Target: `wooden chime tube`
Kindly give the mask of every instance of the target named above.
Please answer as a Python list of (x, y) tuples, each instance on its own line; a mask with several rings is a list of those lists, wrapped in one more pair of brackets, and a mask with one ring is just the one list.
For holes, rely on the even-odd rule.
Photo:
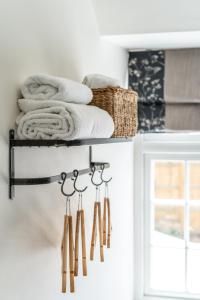
[(68, 224), (68, 217), (66, 214), (64, 217), (64, 227), (63, 236), (61, 252), (62, 258), (62, 292), (65, 293), (66, 293), (67, 281), (67, 248), (67, 242)]
[(111, 224), (110, 207), (110, 202), (109, 198), (105, 197), (104, 199), (104, 203), (103, 220), (103, 245), (107, 245), (107, 248), (110, 248), (111, 229)]
[(80, 223), (80, 219), (81, 215), (80, 210), (77, 211), (76, 222), (75, 237), (75, 262), (74, 275), (77, 276), (78, 276), (78, 265), (79, 249), (79, 233)]
[(82, 264), (83, 276), (87, 276), (87, 268), (86, 253), (86, 249), (85, 232), (85, 219), (84, 210), (81, 210), (81, 231), (82, 247)]
[(96, 231), (97, 215), (97, 203), (95, 200), (94, 207), (93, 221), (92, 234), (91, 242), (90, 253), (90, 260), (93, 260), (94, 258), (94, 251), (95, 243)]
[(99, 231), (99, 235), (100, 251), (100, 261), (102, 262), (104, 261), (104, 257), (103, 242), (103, 236), (102, 227), (101, 212), (101, 204), (100, 202), (96, 203), (98, 204), (98, 221)]
[(94, 207), (93, 225), (92, 234), (91, 244), (90, 253), (90, 260), (92, 260), (94, 259), (94, 255), (95, 239), (97, 227), (97, 217), (98, 219), (98, 228), (99, 236), (100, 254), (100, 261), (103, 262), (104, 260), (103, 240), (102, 222), (101, 217), (101, 203), (96, 201), (95, 200)]
[(75, 276), (78, 276), (79, 255), (79, 238), (80, 224), (81, 226), (81, 238), (82, 256), (82, 266), (83, 276), (87, 276), (87, 268), (86, 253), (86, 249), (85, 230), (85, 221), (84, 210), (82, 209), (77, 211), (75, 237)]
[(106, 215), (107, 207), (107, 199), (108, 198), (104, 197), (104, 202), (103, 217), (103, 245), (106, 245), (106, 217), (107, 213)]
[(70, 292), (72, 292), (72, 294), (75, 290), (74, 285), (74, 256), (73, 249), (74, 251), (73, 242), (73, 231), (72, 220), (72, 216), (70, 216), (72, 215), (68, 216), (68, 220), (69, 226), (68, 224), (69, 232), (69, 259), (70, 275)]
[(68, 263), (67, 265), (68, 254), (69, 252), (69, 264), (70, 284), (70, 292), (74, 292), (75, 291), (74, 284), (74, 258), (73, 235), (72, 216), (70, 215), (65, 215), (64, 220), (64, 228), (62, 244), (61, 252), (62, 256), (62, 292), (66, 294), (67, 286), (67, 273)]
[(108, 217), (108, 226), (107, 241), (107, 248), (110, 248), (111, 231), (111, 222), (110, 207), (110, 200), (111, 199), (107, 198), (107, 203)]

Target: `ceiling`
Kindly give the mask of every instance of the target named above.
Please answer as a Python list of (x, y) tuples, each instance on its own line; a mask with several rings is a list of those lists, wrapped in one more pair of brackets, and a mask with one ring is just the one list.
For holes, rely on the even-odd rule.
[(165, 48), (200, 47), (200, 17), (199, 13), (200, 9), (200, 1), (198, 0), (147, 0), (93, 0), (95, 10), (101, 35), (112, 42), (119, 44), (119, 45), (128, 49), (135, 48)]

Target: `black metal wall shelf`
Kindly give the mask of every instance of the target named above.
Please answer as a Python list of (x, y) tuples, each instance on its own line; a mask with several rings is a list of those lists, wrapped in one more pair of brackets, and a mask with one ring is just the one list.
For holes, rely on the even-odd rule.
[(132, 138), (127, 137), (117, 138), (104, 138), (88, 139), (72, 140), (68, 141), (62, 140), (25, 140), (15, 139), (15, 134), (14, 130), (10, 130), (9, 134), (10, 138), (10, 146), (13, 147), (60, 147), (64, 146), (69, 147), (75, 146), (92, 145), (102, 144), (115, 143), (131, 142)]
[[(15, 155), (14, 151), (15, 147), (60, 147), (64, 146), (68, 147), (77, 146), (82, 146), (86, 145), (90, 146), (89, 149), (89, 168), (79, 170), (79, 175), (89, 174), (94, 166), (99, 171), (103, 165), (105, 169), (110, 167), (109, 163), (101, 162), (92, 162), (92, 145), (114, 143), (119, 143), (128, 142), (132, 141), (132, 138), (106, 138), (90, 139), (74, 140), (70, 141), (58, 140), (23, 140), (15, 139), (15, 132), (12, 128), (9, 132), (9, 198), (13, 200), (14, 194), (14, 189), (15, 185), (34, 185), (47, 184), (55, 182), (61, 182), (62, 180), (61, 174), (49, 177), (35, 178), (15, 178)], [(66, 178), (73, 178), (73, 172), (67, 173)]]

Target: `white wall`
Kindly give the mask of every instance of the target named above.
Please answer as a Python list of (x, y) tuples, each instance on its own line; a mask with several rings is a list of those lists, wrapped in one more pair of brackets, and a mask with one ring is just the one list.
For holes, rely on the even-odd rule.
[(138, 1), (134, 0), (93, 0), (96, 10), (102, 35), (112, 35), (146, 33), (172, 32), (185, 31), (196, 31), (200, 30), (200, 21), (199, 14), (200, 4), (199, 0), (171, 0), (167, 1), (153, 0), (142, 0)]
[[(111, 300), (132, 299), (133, 291), (133, 270), (132, 266), (133, 236), (132, 224), (133, 222), (132, 175), (133, 149), (132, 144), (94, 146), (94, 159), (111, 162), (112, 169), (106, 173), (113, 176), (113, 180), (110, 190), (112, 202), (112, 223), (113, 227), (112, 248), (105, 255), (105, 263), (88, 262), (89, 270), (88, 278), (77, 278), (76, 283), (76, 295), (66, 295), (60, 293), (61, 280), (60, 262), (60, 248), (65, 202), (59, 190), (59, 185), (55, 184), (42, 186), (16, 188), (16, 195), (13, 201), (8, 200), (8, 128), (13, 128), (15, 119), (18, 112), (16, 102), (19, 91), (19, 86), (27, 76), (34, 73), (41, 72), (68, 77), (80, 81), (85, 73), (100, 72), (112, 76), (118, 77), (125, 83), (127, 60), (127, 53), (123, 50), (100, 41), (93, 8), (89, 0), (82, 1), (78, 0), (0, 0), (0, 99), (1, 103), (0, 118), (0, 268), (0, 299), (9, 300), (39, 300), (82, 299)], [(63, 170), (71, 170), (88, 166), (88, 147), (81, 148), (39, 149), (22, 148), (16, 150), (16, 176), (28, 177), (47, 176), (58, 174)], [(84, 205), (86, 212), (87, 250), (89, 254), (89, 248), (92, 220), (92, 209), (95, 193), (95, 189), (91, 187), (88, 176), (84, 176), (79, 181), (81, 186), (87, 184), (89, 188), (84, 198)], [(78, 198), (74, 198), (72, 206), (74, 216)]]

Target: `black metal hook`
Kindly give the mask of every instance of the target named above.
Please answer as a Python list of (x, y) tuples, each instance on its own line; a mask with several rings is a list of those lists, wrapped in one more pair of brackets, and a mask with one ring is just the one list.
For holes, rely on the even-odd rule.
[(82, 190), (77, 188), (76, 185), (77, 180), (79, 175), (79, 171), (78, 170), (74, 170), (73, 173), (75, 179), (74, 180), (74, 185), (73, 183), (74, 189), (75, 191), (79, 193), (82, 193), (89, 187), (87, 186), (84, 188)]
[(96, 187), (100, 187), (98, 186), (102, 185), (103, 181), (101, 178), (101, 177), (100, 175), (101, 182), (99, 183), (95, 183), (93, 177), (94, 179), (94, 175), (96, 171), (96, 167), (94, 166), (91, 168), (92, 172), (91, 176), (92, 174), (91, 179), (92, 184), (96, 186)]
[(112, 180), (112, 177), (109, 177), (111, 178), (107, 180), (103, 179), (103, 174), (105, 169), (105, 165), (102, 165), (102, 171), (100, 176), (102, 181), (103, 182), (107, 184)]
[(63, 195), (67, 197), (71, 197), (76, 192), (75, 188), (74, 191), (72, 193), (68, 194), (67, 195), (64, 191), (64, 185), (67, 178), (67, 173), (66, 172), (62, 172), (61, 175), (62, 182), (61, 187), (61, 191)]

